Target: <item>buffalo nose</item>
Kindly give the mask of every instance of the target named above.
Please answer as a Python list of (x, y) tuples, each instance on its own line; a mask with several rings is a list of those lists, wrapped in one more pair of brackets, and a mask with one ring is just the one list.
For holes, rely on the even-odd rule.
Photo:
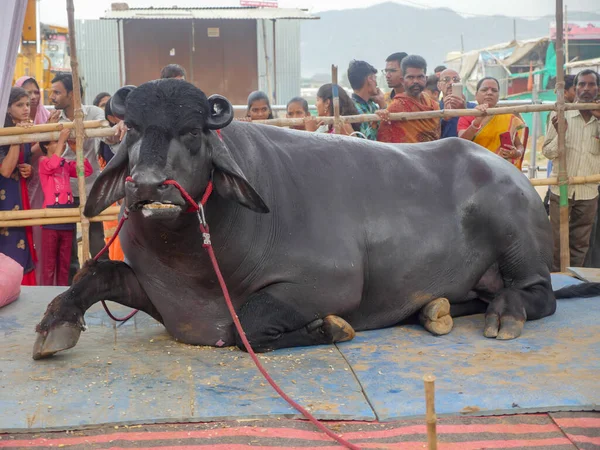
[(135, 192), (140, 199), (151, 199), (155, 194), (166, 190), (169, 186), (165, 183), (166, 179), (164, 177), (148, 176), (139, 176), (133, 175), (132, 177), (128, 177), (129, 186), (132, 191)]

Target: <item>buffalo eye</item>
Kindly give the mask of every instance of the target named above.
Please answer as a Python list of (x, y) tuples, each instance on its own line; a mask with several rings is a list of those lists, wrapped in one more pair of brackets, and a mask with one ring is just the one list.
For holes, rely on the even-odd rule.
[(139, 127), (133, 122), (129, 121), (125, 121), (124, 123), (126, 127), (130, 130), (132, 130), (139, 131)]
[(201, 130), (197, 128), (187, 128), (189, 129), (185, 129), (179, 134), (184, 137), (197, 138), (201, 136), (202, 130)]

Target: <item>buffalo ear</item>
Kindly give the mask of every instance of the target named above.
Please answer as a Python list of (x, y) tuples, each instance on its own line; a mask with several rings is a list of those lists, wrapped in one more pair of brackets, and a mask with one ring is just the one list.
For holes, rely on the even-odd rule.
[(133, 85), (128, 85), (121, 88), (109, 99), (111, 113), (120, 120), (123, 120), (125, 116), (126, 106), (126, 99), (129, 94), (137, 87)]
[(126, 147), (123, 144), (106, 166), (95, 181), (87, 198), (83, 214), (87, 217), (93, 217), (98, 215), (107, 208), (119, 200), (125, 197), (125, 179), (129, 174), (129, 165), (128, 152)]
[(206, 127), (210, 129), (215, 130), (223, 128), (230, 124), (234, 117), (234, 113), (232, 105), (225, 97), (216, 94), (208, 97), (209, 107), (209, 115), (206, 121)]
[(268, 213), (269, 209), (261, 197), (247, 180), (240, 167), (235, 161), (226, 147), (219, 138), (213, 137), (211, 141), (213, 151), (212, 158), (214, 168), (213, 177), (214, 186), (218, 194), (224, 198), (236, 202), (245, 207), (255, 212), (262, 213)]

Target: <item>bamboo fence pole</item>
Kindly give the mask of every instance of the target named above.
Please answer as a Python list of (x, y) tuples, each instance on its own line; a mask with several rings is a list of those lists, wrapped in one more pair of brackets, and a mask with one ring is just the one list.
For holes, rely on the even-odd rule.
[(569, 219), (568, 196), (568, 180), (566, 160), (566, 126), (565, 117), (564, 78), (563, 23), (563, 0), (556, 0), (556, 50), (557, 80), (556, 84), (557, 100), (556, 104), (557, 108), (558, 130), (557, 130), (558, 156), (558, 182), (560, 197), (559, 205), (560, 217), (560, 271), (565, 272), (570, 263), (569, 238)]
[[(468, 116), (480, 116), (484, 114), (474, 109), (466, 109), (462, 110), (447, 110), (410, 113), (390, 113), (390, 120), (394, 121), (399, 120), (411, 120)], [(52, 132), (17, 134), (7, 132), (7, 136), (0, 136), (0, 146), (17, 144), (59, 140), (59, 131)], [(492, 108), (487, 110), (487, 115), (497, 115), (497, 114), (556, 111), (556, 105), (544, 104), (540, 105), (528, 105), (509, 107)], [(304, 119), (296, 119), (278, 118), (251, 122), (283, 127), (304, 124)], [(339, 120), (344, 123), (360, 123), (381, 120), (379, 116), (371, 114), (363, 115), (340, 116)], [(115, 132), (114, 128), (104, 127), (98, 128), (89, 128), (85, 130), (85, 137), (92, 138), (113, 136)], [(565, 110), (600, 110), (600, 104), (593, 103), (589, 104), (578, 103), (565, 105)], [(327, 117), (320, 117), (319, 120), (326, 124), (333, 124), (336, 117), (331, 116)], [(19, 127), (11, 127), (6, 130), (14, 130)]]
[[(16, 144), (41, 142), (50, 141), (55, 141), (59, 139), (60, 131), (51, 131), (53, 132), (34, 133), (0, 136), (0, 146)], [(115, 135), (115, 129), (108, 127), (102, 127), (98, 128), (89, 128), (85, 130), (84, 137), (92, 138), (101, 137), (107, 137)], [(76, 137), (75, 131), (72, 131), (70, 136), (71, 138)], [(10, 127), (10, 129), (19, 128), (17, 127)]]
[(75, 36), (74, 9), (73, 0), (67, 0), (68, 27), (71, 69), (73, 84), (74, 118), (76, 137), (76, 162), (78, 183), (79, 199), (80, 203), (79, 207), (80, 213), (82, 240), (82, 255), (83, 259), (82, 263), (90, 257), (89, 236), (89, 220), (84, 214), (84, 209), (87, 197), (86, 193), (84, 163), (83, 144), (85, 136), (85, 132), (83, 122), (83, 116), (80, 81), (78, 71), (78, 61)]
[[(0, 211), (0, 220), (9, 220), (30, 219), (45, 218), (68, 217), (79, 217), (79, 212), (78, 208), (57, 208), (55, 209), (40, 209), (12, 211)], [(114, 206), (108, 208), (98, 216), (118, 215), (120, 211), (120, 206)]]
[[(454, 117), (471, 116), (480, 116), (506, 114), (517, 114), (534, 112), (557, 111), (557, 106), (553, 104), (541, 104), (537, 105), (529, 105), (513, 106), (492, 108), (488, 109), (486, 113), (473, 109), (466, 109), (446, 110), (419, 112), (389, 113), (389, 120), (394, 121), (403, 121), (429, 119), (436, 118), (445, 119)], [(344, 123), (360, 123), (382, 120), (377, 114), (362, 114), (358, 115), (340, 116), (339, 120)], [(276, 118), (278, 119), (256, 120), (251, 123), (256, 123), (279, 126), (303, 125), (305, 119), (298, 119)], [(565, 104), (565, 110), (600, 110), (600, 104), (592, 103)], [(318, 119), (326, 124), (334, 124), (335, 120), (335, 116), (323, 116)]]
[[(567, 181), (568, 185), (591, 184), (595, 184), (600, 183), (600, 173), (595, 175), (583, 176), (577, 176), (567, 177)], [(556, 176), (551, 178), (539, 179), (534, 179), (530, 180), (533, 186), (559, 185), (559, 180)]]
[(338, 68), (336, 65), (332, 65), (332, 90), (333, 104), (334, 122), (333, 120), (334, 132), (336, 134), (340, 134), (343, 124), (340, 120), (339, 88), (338, 85)]
[[(0, 136), (9, 136), (56, 131), (60, 131), (66, 128), (74, 128), (74, 122), (61, 122), (59, 123), (51, 123), (38, 125), (34, 125), (30, 127), (21, 127), (19, 126), (0, 129)], [(108, 127), (110, 126), (108, 121), (104, 120), (92, 120), (90, 121), (84, 121), (84, 128), (89, 129), (93, 128)]]
[(426, 420), (427, 432), (428, 450), (437, 450), (437, 434), (436, 430), (437, 424), (437, 419), (435, 411), (435, 375), (425, 375), (423, 379), (425, 389), (426, 411)]
[[(12, 220), (0, 220), (0, 228), (24, 227), (28, 226), (47, 225), (60, 224), (79, 223), (81, 219), (79, 216), (71, 216), (73, 217), (43, 218), (32, 219)], [(118, 215), (103, 215), (88, 219), (91, 222), (101, 222), (118, 220)]]
[[(78, 217), (79, 213), (78, 209), (36, 209), (32, 210), (8, 211), (0, 211), (0, 221), (22, 220), (27, 219), (50, 218)], [(568, 185), (591, 184), (600, 183), (600, 174), (595, 175), (567, 177)], [(529, 180), (533, 186), (539, 186), (558, 185), (558, 178), (554, 177), (548, 178), (533, 179)], [(120, 206), (111, 206), (97, 216), (103, 218), (110, 216), (111, 217), (118, 215), (120, 211)], [(92, 219), (91, 221), (97, 221)]]

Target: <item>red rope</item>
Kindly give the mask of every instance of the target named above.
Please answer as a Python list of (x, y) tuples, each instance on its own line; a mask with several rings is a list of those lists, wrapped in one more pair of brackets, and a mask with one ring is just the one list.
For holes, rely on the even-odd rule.
[[(181, 185), (174, 180), (166, 180), (164, 184), (175, 186), (184, 198), (190, 205), (189, 212), (202, 212), (199, 214), (200, 224), (200, 230), (203, 234), (204, 240), (203, 247), (207, 250), (214, 270), (216, 274), (226, 302), (227, 307), (246, 350), (262, 375), (275, 391), (288, 403), (312, 423), (321, 431), (340, 444), (352, 450), (359, 450), (359, 447), (345, 440), (326, 427), (308, 411), (286, 394), (270, 376), (261, 363), (252, 348), (248, 340), (233, 306), (226, 284), (221, 272), (211, 243), (208, 225), (204, 219), (203, 208), (212, 192), (213, 188), (212, 181), (209, 181), (204, 194), (199, 204), (197, 204)], [(103, 251), (96, 256), (95, 260), (110, 246), (118, 234), (125, 220), (127, 220), (127, 214), (124, 214), (114, 235)], [(136, 310), (124, 319), (116, 319), (109, 311), (104, 301), (101, 301), (107, 313), (113, 320), (120, 321), (127, 320), (138, 312)], [(132, 177), (127, 177), (126, 181), (133, 182)]]
[[(98, 254), (92, 259), (96, 261), (107, 251), (117, 238), (124, 223), (128, 218), (129, 214), (129, 210), (126, 208), (112, 237)], [(189, 210), (193, 212), (199, 210), (199, 208), (195, 201), (189, 195), (175, 180), (166, 180), (163, 184), (174, 185), (179, 190), (182, 195), (191, 205)], [(112, 314), (105, 301), (101, 299), (101, 303), (108, 316), (113, 320), (119, 322), (124, 322), (132, 318), (139, 310), (135, 309), (129, 314), (127, 316), (120, 318)], [(210, 181), (201, 200), (201, 205), (205, 205), (212, 192), (213, 186), (212, 181)], [(133, 177), (127, 176), (125, 182), (134, 182)]]
[[(358, 450), (359, 448), (336, 434), (321, 423), (309, 412), (285, 393), (271, 377), (259, 361), (248, 340), (233, 306), (226, 284), (222, 275), (210, 240), (209, 227), (205, 220), (203, 212), (200, 216), (200, 230), (203, 234), (204, 240), (203, 246), (207, 251), (216, 274), (226, 302), (227, 307), (235, 325), (237, 331), (241, 338), (245, 348), (260, 372), (273, 389), (287, 402), (317, 427), (321, 431), (342, 445), (353, 450)], [(200, 206), (196, 205), (187, 192), (174, 180), (167, 180), (166, 184), (174, 185), (181, 193), (184, 198), (191, 204), (195, 211), (199, 211), (206, 203), (212, 191), (213, 186), (211, 181), (208, 185), (200, 203)]]
[[(190, 206), (186, 212), (195, 212), (199, 210), (199, 206), (193, 199), (177, 181), (170, 179), (164, 182), (163, 184), (168, 185), (172, 185), (176, 187), (184, 198), (190, 205)], [(209, 181), (206, 188), (203, 196), (200, 202), (200, 205), (204, 206), (208, 200), (208, 199), (211, 194), (213, 189), (213, 185), (212, 181)]]
[[(321, 431), (343, 446), (353, 450), (359, 450), (359, 447), (345, 440), (326, 427), (320, 422), (309, 412), (287, 395), (277, 384), (266, 371), (258, 359), (251, 346), (242, 327), (231, 301), (226, 285), (219, 268), (212, 245), (205, 245), (207, 250), (224, 295), (227, 306), (236, 328), (248, 353), (254, 362), (256, 366), (265, 379), (280, 396), (294, 408), (298, 411), (312, 423)], [(204, 233), (203, 227), (201, 224), (201, 229)]]
[[(124, 223), (128, 219), (129, 211), (126, 207), (124, 212), (116, 229), (113, 235), (107, 243), (103, 248), (92, 260), (97, 261), (110, 247), (116, 239)], [(119, 318), (113, 315), (106, 304), (105, 300), (101, 300), (101, 303), (108, 316), (113, 320), (119, 322), (124, 322), (128, 320), (134, 316), (139, 310), (135, 309), (129, 314), (125, 317)]]

